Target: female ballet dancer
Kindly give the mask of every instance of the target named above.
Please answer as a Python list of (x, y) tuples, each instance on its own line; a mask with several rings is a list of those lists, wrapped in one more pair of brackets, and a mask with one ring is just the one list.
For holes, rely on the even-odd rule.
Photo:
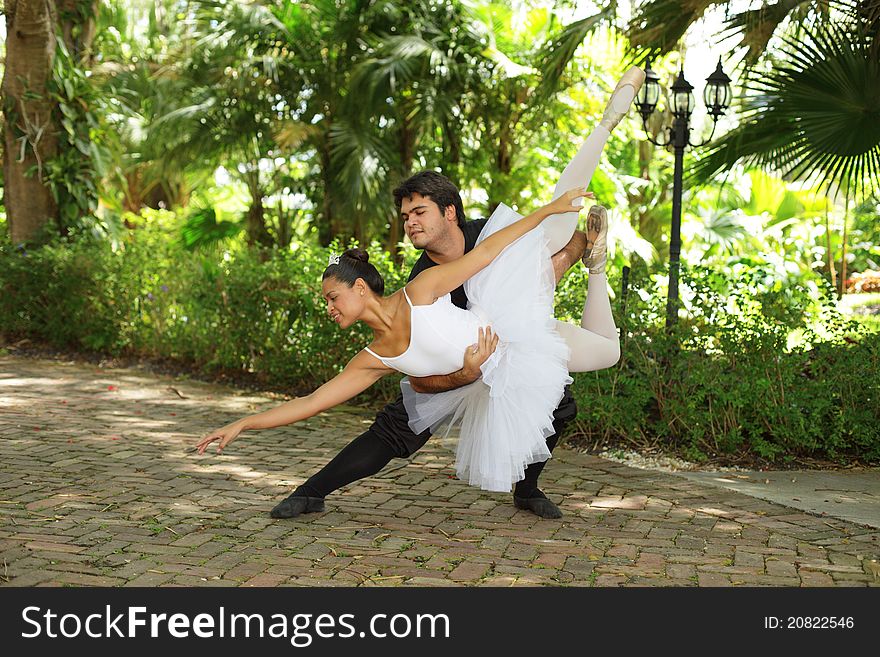
[[(590, 288), (601, 287), (601, 294), (589, 293), (581, 327), (553, 320), (553, 275), (549, 257), (568, 242), (576, 227), (581, 199), (611, 130), (627, 110), (645, 75), (634, 67), (619, 82), (601, 122), (563, 173), (552, 202), (525, 218), (501, 204), (484, 227), (476, 247), (460, 259), (425, 270), (402, 289), (385, 298), (382, 278), (357, 250), (333, 257), (323, 276), (323, 289), (331, 316), (343, 329), (362, 319), (374, 330), (374, 341), (351, 360), (342, 373), (306, 397), (295, 399), (272, 410), (238, 421), (208, 435), (197, 446), (201, 454), (212, 441), (219, 440), (218, 453), (247, 428), (269, 428), (297, 422), (354, 397), (383, 375), (398, 371), (413, 376), (446, 374), (462, 367), (463, 353), (479, 330), (480, 342), (501, 340), (496, 351), (481, 366), (482, 378), (473, 384), (439, 394), (417, 394), (403, 379), (404, 400), (413, 431), (460, 427), (456, 466), (459, 477), (488, 490), (509, 491), (511, 484), (523, 478), (525, 465), (550, 458), (545, 439), (552, 431), (553, 412), (570, 377), (569, 371), (589, 371), (612, 365), (619, 358), (619, 346), (607, 296), (604, 271), (607, 219), (600, 208), (591, 208), (588, 228), (595, 241), (585, 262), (590, 269)], [(467, 312), (453, 305), (448, 294), (464, 282), (470, 304)], [(495, 335), (482, 327), (491, 323)], [(400, 354), (385, 357), (376, 352)], [(564, 191), (569, 183), (578, 187)]]

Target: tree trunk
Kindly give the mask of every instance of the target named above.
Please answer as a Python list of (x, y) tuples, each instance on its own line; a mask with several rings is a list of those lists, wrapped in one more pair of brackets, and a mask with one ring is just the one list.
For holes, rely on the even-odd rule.
[(54, 116), (55, 103), (49, 99), (47, 85), (51, 79), (56, 43), (55, 28), (56, 24), (55, 5), (51, 0), (8, 0), (6, 4), (6, 49), (5, 72), (0, 90), (5, 118), (4, 141), (4, 191), (10, 238), (16, 244), (44, 239), (46, 228), (57, 220), (58, 210), (49, 188), (43, 181), (43, 165), (56, 155), (58, 146), (57, 129)]
[(360, 247), (366, 249), (370, 242), (370, 240), (366, 233), (364, 212), (359, 209), (354, 212), (354, 237)]
[(401, 231), (401, 227), (402, 227), (400, 218), (395, 211), (390, 220), (390, 228), (387, 242), (386, 249), (391, 255), (394, 261), (399, 264), (402, 260), (402, 254), (399, 252), (398, 245), (402, 238)]
[[(411, 129), (405, 115), (401, 119), (401, 126), (398, 143), (400, 163), (399, 175), (399, 183), (412, 175), (412, 164), (414, 156), (416, 133)], [(386, 250), (391, 254), (394, 261), (399, 265), (402, 261), (402, 255), (397, 247), (402, 238), (401, 230), (402, 226), (399, 216), (395, 213), (390, 220), (390, 228), (386, 245)]]
[(248, 187), (252, 200), (247, 212), (246, 222), (247, 240), (248, 247), (260, 246), (271, 247), (273, 243), (265, 224), (265, 215), (262, 200), (263, 191), (259, 183), (258, 177), (259, 175), (258, 171), (253, 171), (248, 174)]
[(836, 289), (836, 271), (833, 258), (831, 233), (828, 208), (829, 201), (826, 198), (825, 224), (826, 234), (826, 253), (831, 283), (832, 287)]
[(521, 127), (522, 112), (521, 110), (528, 96), (528, 91), (524, 87), (512, 90), (513, 98), (508, 104), (507, 111), (503, 113), (498, 130), (498, 149), (496, 155), (496, 165), (499, 180), (493, 181), (493, 193), (490, 197), (490, 213), (494, 211), (500, 202), (514, 203), (518, 195), (518, 190), (512, 188), (511, 172), (517, 146), (516, 137), (516, 130)]
[(840, 283), (838, 299), (842, 298), (846, 288), (847, 272), (846, 260), (847, 250), (848, 217), (849, 209), (849, 198), (848, 192), (845, 203), (844, 222), (842, 239), (842, 243)]
[(444, 173), (451, 179), (458, 181), (462, 180), (461, 163), (461, 144), (459, 135), (454, 126), (450, 125), (450, 121), (444, 121), (441, 132), (444, 149), (443, 153), (445, 162)]
[(333, 187), (331, 168), (331, 159), (326, 134), (318, 147), (323, 185), (322, 204), (319, 215), (320, 219), (318, 225), (318, 236), (321, 246), (327, 247), (335, 236), (334, 229), (333, 195), (332, 191)]
[(639, 141), (639, 161), (640, 177), (645, 180), (650, 180), (650, 166), (653, 155), (653, 145), (647, 141)]
[(511, 152), (512, 148), (510, 133), (511, 128), (510, 123), (500, 127), (495, 161), (496, 171), (492, 179), (489, 190), (489, 196), (488, 217), (492, 214), (502, 201), (509, 203), (515, 202), (513, 198), (509, 193), (510, 179), (513, 157)]

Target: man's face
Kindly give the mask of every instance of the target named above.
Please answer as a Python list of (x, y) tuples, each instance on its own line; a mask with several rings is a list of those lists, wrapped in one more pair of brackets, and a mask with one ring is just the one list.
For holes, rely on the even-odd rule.
[(454, 206), (448, 206), (445, 212), (441, 212), (437, 204), (429, 198), (416, 193), (411, 197), (403, 199), (401, 203), (400, 217), (403, 222), (405, 232), (416, 248), (421, 249), (431, 248), (433, 244), (446, 240), (453, 226), (457, 226)]

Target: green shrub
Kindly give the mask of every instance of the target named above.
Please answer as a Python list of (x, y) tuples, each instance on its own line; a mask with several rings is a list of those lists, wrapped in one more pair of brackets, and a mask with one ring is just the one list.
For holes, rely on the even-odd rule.
[[(771, 460), (807, 456), (842, 460), (851, 456), (870, 461), (880, 460), (880, 337), (837, 312), (830, 287), (796, 284), (783, 291), (760, 270), (742, 271), (735, 275), (701, 268), (683, 269), (682, 284), (693, 296), (671, 332), (664, 327), (665, 299), (646, 290), (652, 279), (645, 275), (628, 290), (626, 312), (616, 303), (616, 320), (623, 333), (621, 362), (608, 370), (574, 375), (579, 411), (576, 430), (587, 443), (626, 442), (638, 447), (658, 441), (695, 461), (716, 455), (750, 453)], [(580, 314), (570, 306), (569, 315)]]
[[(739, 262), (728, 273), (702, 267), (682, 268), (683, 311), (673, 331), (665, 330), (665, 271), (634, 270), (625, 305), (618, 288), (612, 305), (621, 334), (622, 360), (603, 371), (575, 374), (573, 388), (580, 409), (577, 421), (569, 425), (576, 438), (593, 445), (607, 441), (643, 445), (660, 443), (690, 459), (749, 453), (769, 459), (803, 456), (880, 461), (880, 338), (837, 312), (831, 288), (820, 279), (784, 280), (775, 271)], [(266, 385), (302, 395), (334, 376), (369, 339), (369, 329), (361, 324), (343, 333), (328, 319), (319, 283), (330, 250), (303, 243), (294, 251), (257, 252), (242, 248), (191, 253), (178, 242), (179, 219), (169, 212), (148, 212), (115, 250), (105, 241), (82, 237), (72, 242), (56, 242), (34, 250), (15, 249), (6, 242), (0, 246), (0, 331), (9, 338), (28, 337), (62, 348), (173, 359), (213, 374), (246, 371)], [(580, 321), (586, 287), (585, 269), (577, 267), (563, 280), (557, 295), (557, 317)], [(390, 291), (402, 286), (417, 253), (407, 250), (404, 263), (396, 265), (378, 244), (368, 248)], [(376, 403), (396, 395), (399, 377), (387, 377), (361, 399)]]
[[(14, 249), (6, 243), (0, 247), (0, 330), (10, 338), (29, 337), (59, 348), (101, 351), (113, 355), (134, 355), (172, 359), (191, 364), (211, 374), (226, 371), (248, 371), (264, 384), (307, 392), (333, 376), (369, 341), (369, 329), (361, 324), (343, 333), (328, 319), (319, 280), (332, 250), (304, 244), (295, 251), (264, 254), (244, 249), (228, 252), (190, 253), (174, 238), (177, 222), (171, 213), (153, 212), (143, 227), (131, 231), (119, 250), (113, 251), (109, 243), (83, 236), (72, 242), (57, 241), (35, 250)], [(414, 253), (408, 253), (409, 262), (398, 266), (376, 243), (368, 248), (373, 262), (385, 278), (390, 291), (404, 284)], [(372, 394), (386, 397), (395, 391), (399, 378), (389, 377)]]

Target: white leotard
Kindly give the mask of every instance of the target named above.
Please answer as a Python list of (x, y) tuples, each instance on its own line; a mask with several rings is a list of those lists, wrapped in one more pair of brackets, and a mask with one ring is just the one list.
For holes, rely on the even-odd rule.
[(404, 287), (403, 292), (410, 309), (411, 317), (409, 346), (401, 355), (390, 357), (382, 357), (367, 347), (365, 350), (387, 366), (408, 375), (417, 377), (448, 374), (462, 368), (466, 348), (478, 341), (478, 327), (486, 325), (475, 311), (461, 309), (453, 304), (449, 293), (437, 299), (433, 304), (414, 306)]

